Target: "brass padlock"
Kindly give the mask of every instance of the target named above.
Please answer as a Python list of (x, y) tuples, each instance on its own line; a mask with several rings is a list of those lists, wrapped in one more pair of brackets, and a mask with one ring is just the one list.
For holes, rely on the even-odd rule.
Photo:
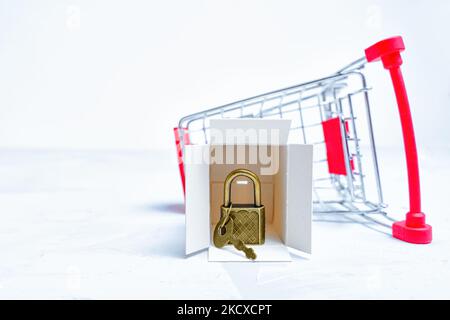
[[(258, 176), (250, 170), (244, 169), (238, 169), (231, 172), (227, 177), (224, 183), (224, 203), (221, 207), (221, 221), (226, 222), (222, 219), (226, 216), (233, 218), (233, 238), (240, 240), (246, 244), (263, 244), (265, 240), (265, 207), (261, 203), (261, 184)], [(231, 191), (232, 183), (236, 178), (242, 176), (249, 178), (253, 182), (254, 192), (254, 204), (231, 204)]]

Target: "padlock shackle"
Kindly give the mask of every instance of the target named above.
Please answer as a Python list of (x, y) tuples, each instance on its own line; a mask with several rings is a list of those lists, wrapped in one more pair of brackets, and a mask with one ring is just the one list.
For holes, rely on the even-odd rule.
[(237, 169), (228, 174), (225, 180), (224, 185), (224, 206), (229, 207), (231, 203), (231, 189), (232, 183), (237, 177), (242, 176), (246, 177), (253, 182), (254, 190), (254, 205), (260, 208), (261, 204), (261, 185), (259, 177), (251, 171), (246, 169)]

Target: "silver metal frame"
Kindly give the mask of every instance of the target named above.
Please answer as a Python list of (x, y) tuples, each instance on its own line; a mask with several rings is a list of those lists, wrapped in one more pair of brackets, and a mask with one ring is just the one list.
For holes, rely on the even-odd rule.
[[(324, 156), (324, 138), (315, 140), (310, 133), (314, 129), (316, 133), (321, 130), (322, 121), (339, 116), (340, 120), (346, 168), (350, 174), (344, 175), (334, 175), (323, 169), (313, 175), (314, 191), (314, 214), (339, 214), (343, 215), (356, 214), (365, 216), (369, 214), (381, 214), (386, 216), (383, 197), (369, 102), (369, 88), (363, 71), (366, 64), (366, 58), (360, 58), (332, 75), (316, 80), (273, 91), (202, 111), (183, 117), (178, 124), (182, 149), (184, 154), (184, 134), (188, 131), (191, 144), (209, 143), (209, 119), (216, 118), (285, 118), (296, 120), (297, 125), (292, 125), (291, 134), (299, 138), (300, 143), (314, 144), (314, 167), (327, 164), (326, 152)], [(366, 129), (367, 143), (370, 149), (371, 161), (363, 164), (359, 131)], [(368, 167), (372, 167), (372, 185), (376, 191), (371, 196), (367, 192), (367, 181), (364, 172)], [(319, 121), (311, 123), (307, 122), (305, 113), (316, 112)], [(332, 197), (324, 193), (335, 193)], [(347, 134), (346, 125), (350, 129)], [(352, 161), (355, 167), (352, 171)]]

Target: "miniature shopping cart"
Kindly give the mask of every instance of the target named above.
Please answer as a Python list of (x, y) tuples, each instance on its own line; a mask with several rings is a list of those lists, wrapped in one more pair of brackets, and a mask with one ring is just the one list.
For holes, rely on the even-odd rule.
[(404, 50), (404, 45), (401, 37), (394, 37), (379, 42), (366, 50), (366, 56), (327, 77), (259, 95), (189, 115), (182, 118), (175, 130), (180, 172), (184, 190), (185, 186), (183, 158), (185, 144), (199, 144), (208, 143), (210, 138), (209, 125), (211, 118), (274, 118), (291, 119), (291, 142), (310, 144), (314, 145), (313, 184), (314, 215), (335, 215), (348, 217), (354, 215), (380, 222), (375, 216), (390, 219), (385, 211), (386, 205), (383, 200), (383, 196), (369, 100), (369, 88), (364, 71), (366, 63), (381, 59), (385, 68), (389, 70), (393, 82), (401, 118), (407, 163), (410, 198), (410, 208), (405, 221), (389, 223), (395, 238), (414, 243), (431, 243), (431, 227), (425, 223), (425, 215), (421, 212), (419, 175), (415, 140), (408, 100), (400, 68), (402, 62), (400, 52)]

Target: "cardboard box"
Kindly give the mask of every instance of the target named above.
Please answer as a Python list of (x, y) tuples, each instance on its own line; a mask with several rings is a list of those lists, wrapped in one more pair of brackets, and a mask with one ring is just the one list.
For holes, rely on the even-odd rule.
[[(209, 145), (185, 145), (186, 187), (186, 255), (208, 248), (210, 261), (248, 261), (242, 253), (230, 246), (219, 249), (212, 244), (213, 229), (219, 218), (220, 208), (223, 203), (223, 184), (228, 173), (237, 168), (245, 168), (257, 173), (261, 180), (262, 203), (266, 209), (266, 244), (252, 246), (257, 254), (257, 261), (291, 261), (288, 247), (310, 254), (311, 250), (312, 182), (312, 145), (288, 144), (290, 120), (274, 119), (219, 119), (210, 121), (211, 141)], [(253, 184), (242, 178), (233, 183), (232, 203), (253, 203)]]

